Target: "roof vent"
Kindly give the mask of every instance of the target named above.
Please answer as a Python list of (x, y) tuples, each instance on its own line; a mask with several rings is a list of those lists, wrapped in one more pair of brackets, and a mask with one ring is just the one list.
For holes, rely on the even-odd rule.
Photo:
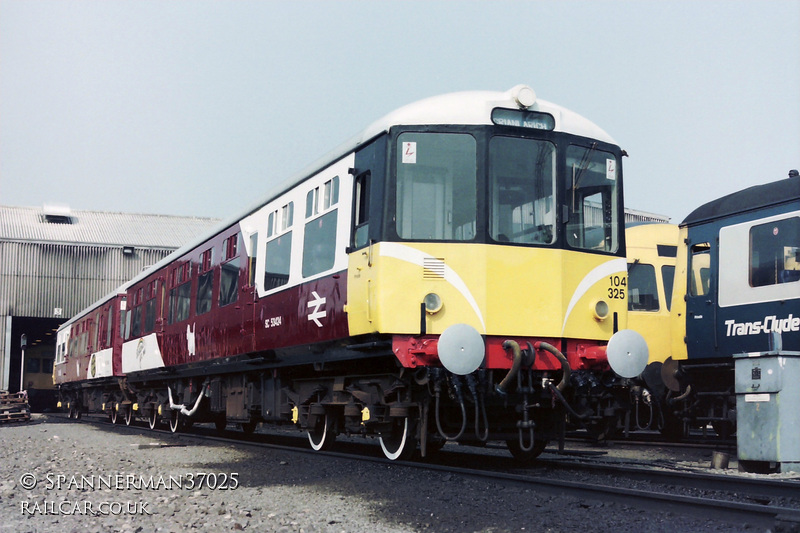
[(74, 220), (71, 214), (71, 210), (68, 206), (56, 205), (51, 205), (45, 204), (42, 210), (43, 222), (57, 224), (72, 224)]

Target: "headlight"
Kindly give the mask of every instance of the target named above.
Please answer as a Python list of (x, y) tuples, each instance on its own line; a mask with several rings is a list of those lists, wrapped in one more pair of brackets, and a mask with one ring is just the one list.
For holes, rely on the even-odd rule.
[(604, 320), (608, 317), (609, 313), (609, 307), (607, 302), (603, 300), (599, 300), (601, 301), (597, 301), (594, 307), (594, 314), (596, 319), (600, 321)]
[(423, 300), (427, 314), (434, 314), (440, 311), (443, 305), (441, 297), (435, 293), (428, 293)]

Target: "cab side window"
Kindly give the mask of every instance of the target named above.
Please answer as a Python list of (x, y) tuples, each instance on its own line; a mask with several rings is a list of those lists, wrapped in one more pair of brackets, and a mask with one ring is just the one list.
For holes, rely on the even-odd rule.
[(629, 264), (628, 270), (629, 304), (629, 310), (634, 311), (658, 311), (660, 307), (657, 286), (655, 270), (654, 266), (650, 264), (638, 263)]
[(751, 288), (800, 281), (800, 217), (794, 217), (755, 226), (750, 229), (750, 257), (749, 280)]
[(700, 243), (691, 246), (690, 255), (689, 296), (703, 296), (709, 294), (710, 290), (711, 276), (711, 264), (710, 243)]

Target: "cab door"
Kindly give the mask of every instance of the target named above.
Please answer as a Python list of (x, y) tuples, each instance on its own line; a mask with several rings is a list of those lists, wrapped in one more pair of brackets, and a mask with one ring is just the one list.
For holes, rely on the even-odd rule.
[(687, 279), (688, 285), (686, 295), (686, 329), (688, 359), (705, 359), (719, 356), (717, 336), (717, 298), (718, 244), (715, 232), (709, 227), (689, 228)]
[(355, 153), (355, 164), (351, 173), (353, 177), (353, 196), (351, 221), (351, 234), (348, 249), (349, 258), (347, 287), (348, 325), (350, 336), (378, 331), (377, 314), (377, 304), (374, 297), (374, 290), (377, 285), (378, 268), (373, 268), (374, 250), (373, 244), (380, 242), (383, 232), (385, 181), (387, 162), (387, 137), (385, 134)]

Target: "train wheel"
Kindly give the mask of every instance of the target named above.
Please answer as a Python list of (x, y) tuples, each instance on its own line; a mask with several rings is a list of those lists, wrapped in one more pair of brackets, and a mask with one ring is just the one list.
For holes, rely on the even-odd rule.
[(317, 421), (313, 428), (309, 429), (307, 433), (309, 442), (312, 448), (316, 451), (329, 450), (335, 441), (334, 419), (326, 413), (323, 417), (317, 417)]
[(393, 419), (392, 428), (389, 433), (382, 433), (379, 439), (381, 447), (385, 456), (391, 460), (409, 460), (415, 452), (417, 444), (413, 429), (413, 422), (407, 417)]
[(116, 404), (112, 404), (111, 408), (110, 419), (110, 420), (112, 424), (116, 424), (118, 419), (118, 413), (116, 408)]
[(219, 433), (223, 433), (225, 430), (227, 426), (227, 420), (225, 416), (224, 415), (215, 419), (215, 422), (214, 420), (216, 431)]
[(506, 441), (507, 447), (514, 459), (519, 462), (525, 464), (529, 464), (539, 456), (545, 449), (548, 443), (548, 441), (544, 439), (534, 439), (532, 450), (523, 450), (518, 439), (510, 439)]
[(74, 409), (75, 409), (73, 418), (76, 420), (80, 420), (82, 415), (82, 411), (80, 405), (76, 405)]
[(245, 423), (241, 423), (240, 426), (244, 434), (249, 435), (253, 434), (258, 424), (257, 422), (253, 421)]
[(132, 408), (130, 405), (126, 407), (125, 406), (123, 415), (124, 417), (124, 421), (126, 426), (130, 426), (133, 417), (132, 416)]
[(157, 408), (153, 407), (151, 411), (147, 418), (148, 422), (148, 425), (151, 430), (154, 430), (157, 424), (158, 420), (158, 413)]
[(177, 410), (172, 410), (171, 413), (169, 423), (171, 433), (177, 433), (180, 428), (180, 412)]

